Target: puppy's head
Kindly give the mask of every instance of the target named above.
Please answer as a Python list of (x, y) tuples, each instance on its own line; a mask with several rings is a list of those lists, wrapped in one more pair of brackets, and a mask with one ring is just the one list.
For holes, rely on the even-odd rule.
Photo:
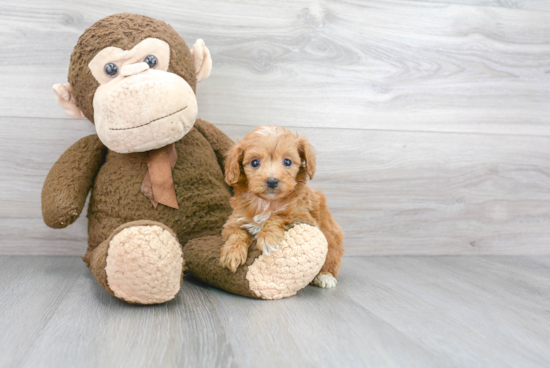
[(226, 161), (225, 178), (228, 185), (235, 187), (245, 187), (250, 192), (266, 200), (275, 200), (284, 198), (294, 191), (297, 184), (307, 182), (306, 174), (312, 179), (315, 172), (315, 156), (313, 148), (305, 138), (293, 134), (287, 129), (276, 126), (261, 126), (246, 135), (244, 139), (239, 141), (228, 153)]

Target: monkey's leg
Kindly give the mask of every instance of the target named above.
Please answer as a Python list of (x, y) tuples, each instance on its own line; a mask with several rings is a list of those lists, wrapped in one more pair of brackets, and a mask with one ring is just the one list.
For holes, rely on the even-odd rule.
[(195, 239), (188, 242), (184, 247), (187, 270), (190, 274), (200, 279), (210, 285), (233, 293), (260, 299), (279, 299), (291, 296), (301, 289), (307, 286), (319, 272), (325, 261), (328, 246), (326, 238), (317, 227), (302, 223), (291, 225), (289, 229), (285, 231), (278, 250), (265, 254), (255, 246), (249, 246), (246, 263), (239, 266), (234, 273), (220, 264), (220, 258), (224, 242), (223, 236), (213, 236)]
[(108, 239), (102, 242), (97, 248), (90, 250), (83, 258), (86, 263), (101, 286), (112, 295), (129, 303), (144, 304), (157, 304), (166, 302), (173, 299), (180, 289), (183, 277), (184, 263), (182, 248), (174, 232), (163, 224), (157, 222), (145, 220), (130, 222), (120, 226), (112, 232)]

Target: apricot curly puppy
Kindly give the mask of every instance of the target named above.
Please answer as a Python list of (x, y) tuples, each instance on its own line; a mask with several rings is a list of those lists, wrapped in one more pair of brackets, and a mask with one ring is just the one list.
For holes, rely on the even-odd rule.
[(233, 272), (246, 261), (248, 250), (254, 239), (258, 240), (256, 246), (266, 254), (279, 248), (279, 243), (283, 238), (285, 226), (299, 220), (319, 227), (328, 241), (328, 254), (324, 265), (312, 283), (317, 286), (327, 288), (336, 286), (336, 280), (341, 264), (344, 234), (340, 226), (336, 223), (328, 209), (325, 196), (321, 191), (312, 189), (307, 184), (307, 177), (313, 178), (316, 166), (313, 148), (305, 138), (293, 134), (287, 129), (276, 126), (260, 126), (251, 132), (228, 152), (225, 170), (225, 181), (234, 188), (235, 194), (231, 201), (233, 212), (224, 226), (223, 235), (226, 242), (222, 249), (220, 263)]

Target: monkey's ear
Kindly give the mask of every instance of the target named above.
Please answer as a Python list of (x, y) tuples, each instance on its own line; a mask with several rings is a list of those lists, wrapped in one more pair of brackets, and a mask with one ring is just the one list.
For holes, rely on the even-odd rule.
[(193, 57), (197, 80), (199, 82), (208, 78), (211, 72), (212, 68), (212, 61), (210, 53), (203, 40), (202, 39), (198, 39), (190, 50)]
[(76, 105), (74, 97), (72, 93), (72, 89), (69, 83), (61, 83), (53, 85), (53, 89), (56, 100), (60, 106), (64, 109), (67, 114), (72, 117), (77, 119), (84, 118), (84, 115), (80, 109)]
[(229, 186), (233, 186), (238, 183), (240, 178), (241, 172), (241, 165), (243, 153), (240, 141), (228, 151), (226, 155), (225, 168), (225, 181)]

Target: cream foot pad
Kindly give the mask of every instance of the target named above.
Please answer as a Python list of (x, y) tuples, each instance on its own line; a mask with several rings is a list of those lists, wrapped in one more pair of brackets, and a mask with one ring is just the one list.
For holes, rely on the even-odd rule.
[(133, 303), (148, 304), (162, 303), (173, 299), (180, 289), (181, 285), (184, 266), (182, 248), (177, 239), (168, 231), (158, 226), (133, 226), (124, 229), (114, 236), (109, 244), (105, 270), (109, 287), (117, 297)]
[(272, 252), (268, 255), (261, 254), (248, 269), (246, 277), (249, 283), (250, 290), (254, 292), (259, 299), (279, 299), (295, 295), (297, 291), (307, 286), (317, 275), (324, 264), (328, 248), (327, 240), (318, 228), (305, 224), (300, 224), (285, 232), (284, 238), (280, 245), (280, 250)]

